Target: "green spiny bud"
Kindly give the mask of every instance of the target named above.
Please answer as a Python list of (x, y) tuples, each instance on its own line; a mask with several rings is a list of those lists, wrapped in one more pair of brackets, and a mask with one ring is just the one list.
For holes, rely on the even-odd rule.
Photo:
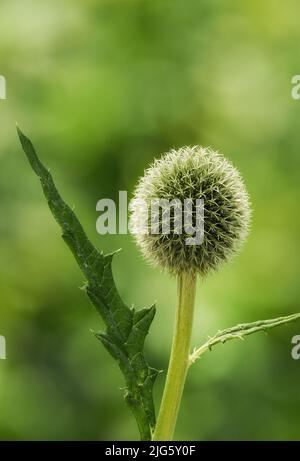
[[(142, 253), (149, 262), (168, 270), (174, 274), (194, 271), (204, 275), (218, 267), (220, 262), (229, 260), (241, 246), (248, 233), (251, 212), (248, 195), (243, 181), (237, 169), (226, 159), (220, 154), (209, 148), (194, 146), (172, 150), (157, 160), (146, 170), (144, 176), (139, 180), (131, 206), (131, 230)], [(182, 204), (185, 199), (191, 199), (193, 204), (192, 219), (195, 225), (195, 212), (197, 199), (202, 199), (204, 207), (204, 231), (202, 244), (188, 245), (186, 239), (192, 235), (183, 228), (181, 233), (176, 232), (174, 212), (171, 216), (171, 225), (169, 233), (164, 233), (162, 229), (164, 221), (164, 210), (159, 214), (159, 228), (154, 233), (151, 223), (151, 205), (156, 199), (179, 200)], [(145, 221), (145, 212), (147, 232), (141, 232)], [(182, 209), (182, 220), (184, 220), (184, 209)]]

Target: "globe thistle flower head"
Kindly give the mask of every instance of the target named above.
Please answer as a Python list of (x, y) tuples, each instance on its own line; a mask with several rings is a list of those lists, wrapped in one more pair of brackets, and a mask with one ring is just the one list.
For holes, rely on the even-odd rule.
[[(229, 260), (240, 248), (248, 233), (251, 212), (248, 195), (243, 181), (237, 169), (226, 159), (220, 154), (209, 148), (195, 146), (171, 150), (153, 163), (145, 172), (143, 177), (138, 182), (131, 205), (131, 229), (137, 244), (146, 260), (155, 265), (167, 270), (173, 274), (179, 274), (185, 272), (197, 272), (203, 276), (211, 271), (216, 270), (221, 262)], [(188, 213), (195, 230), (199, 224), (197, 220), (197, 208), (201, 202), (203, 209), (204, 232), (200, 244), (187, 244), (187, 240), (191, 235), (191, 230), (184, 227), (180, 233), (177, 228), (178, 214), (183, 223)], [(151, 211), (156, 200), (173, 202), (175, 207), (169, 208), (169, 214), (161, 207), (158, 216), (158, 224), (154, 233), (151, 218)], [(180, 208), (186, 199), (193, 205), (188, 212), (184, 207)], [(163, 227), (167, 216), (170, 221), (169, 232), (164, 232)]]

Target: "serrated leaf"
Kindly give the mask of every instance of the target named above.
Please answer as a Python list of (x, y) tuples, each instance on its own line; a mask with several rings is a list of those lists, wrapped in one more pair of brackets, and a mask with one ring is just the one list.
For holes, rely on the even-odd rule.
[(106, 333), (98, 332), (94, 334), (117, 362), (124, 376), (126, 383), (125, 399), (132, 411), (137, 421), (142, 440), (150, 440), (155, 424), (155, 414), (152, 395), (153, 387), (158, 371), (148, 366), (143, 353), (145, 339), (155, 314), (155, 306), (137, 311), (126, 306), (119, 294), (114, 281), (112, 271), (112, 262), (114, 254), (104, 255), (97, 250), (88, 239), (79, 221), (73, 211), (63, 200), (57, 190), (50, 172), (44, 166), (39, 159), (31, 142), (18, 127), (18, 134), (24, 151), (34, 171), (39, 178), (46, 198), (51, 211), (62, 230), (62, 236), (72, 252), (87, 281), (84, 288), (91, 302), (101, 316), (106, 326)]
[(290, 315), (271, 319), (255, 321), (255, 322), (239, 324), (233, 327), (218, 331), (214, 336), (209, 338), (203, 345), (193, 351), (189, 358), (189, 365), (193, 364), (197, 360), (206, 352), (212, 350), (213, 346), (221, 343), (224, 344), (228, 341), (234, 339), (239, 339), (243, 340), (245, 336), (251, 335), (251, 334), (262, 331), (266, 332), (271, 329), (279, 326), (286, 325), (291, 322), (293, 322), (300, 319), (300, 313), (296, 313)]

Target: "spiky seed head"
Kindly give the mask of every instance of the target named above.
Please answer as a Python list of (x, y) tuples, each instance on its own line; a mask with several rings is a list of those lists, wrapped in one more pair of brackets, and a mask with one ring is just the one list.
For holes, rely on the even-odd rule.
[[(243, 181), (237, 169), (219, 153), (209, 148), (195, 147), (183, 147), (177, 150), (172, 150), (157, 160), (146, 170), (144, 175), (138, 182), (131, 205), (131, 230), (140, 249), (147, 261), (168, 270), (173, 274), (196, 271), (203, 276), (211, 271), (216, 270), (221, 262), (229, 260), (240, 248), (248, 233), (251, 212), (248, 195)], [(204, 237), (202, 243), (197, 245), (187, 245), (187, 238), (191, 235), (184, 230), (181, 234), (175, 232), (174, 221), (168, 234), (162, 231), (163, 218), (164, 212), (162, 211), (159, 218), (159, 227), (154, 234), (151, 222), (151, 204), (158, 199), (179, 199), (182, 204), (185, 199), (191, 199), (194, 206), (197, 199), (202, 199), (204, 207)], [(145, 212), (146, 214), (146, 232), (141, 230), (145, 224)], [(191, 213), (195, 214), (195, 207)]]

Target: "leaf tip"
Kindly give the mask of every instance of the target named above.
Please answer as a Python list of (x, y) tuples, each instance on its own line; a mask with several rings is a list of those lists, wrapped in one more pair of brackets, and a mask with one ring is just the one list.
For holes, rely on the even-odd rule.
[(16, 130), (18, 135), (21, 141), (21, 137), (24, 136), (18, 124), (18, 122), (16, 122)]
[(17, 121), (16, 124), (16, 130), (19, 137), (22, 142), (22, 139), (26, 139), (27, 137), (23, 132), (20, 127)]

